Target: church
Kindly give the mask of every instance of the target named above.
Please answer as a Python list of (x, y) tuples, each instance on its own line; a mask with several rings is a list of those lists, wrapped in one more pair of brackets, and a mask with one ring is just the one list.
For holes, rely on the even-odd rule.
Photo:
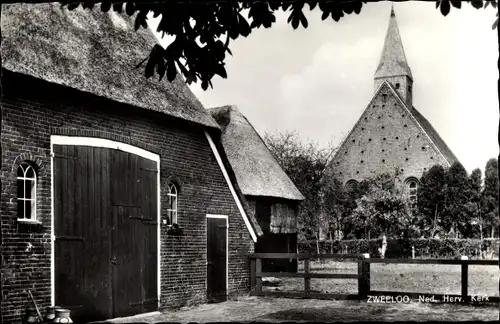
[(454, 154), (427, 119), (413, 106), (413, 75), (406, 58), (393, 7), (379, 63), (374, 76), (374, 94), (364, 111), (339, 147), (327, 169), (327, 175), (339, 179), (348, 188), (365, 179), (384, 173), (396, 174), (396, 187), (407, 195), (411, 201), (416, 202), (419, 180), (425, 171), (437, 164), (448, 167), (458, 161)]

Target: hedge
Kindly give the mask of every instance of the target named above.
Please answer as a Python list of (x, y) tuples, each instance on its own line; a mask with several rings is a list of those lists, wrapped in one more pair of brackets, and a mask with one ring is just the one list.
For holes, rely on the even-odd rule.
[[(386, 258), (412, 258), (412, 245), (415, 250), (415, 258), (459, 258), (464, 255), (473, 258), (481, 258), (481, 251), (489, 251), (493, 250), (495, 259), (497, 258), (499, 249), (500, 239), (485, 239), (481, 241), (480, 239), (387, 239), (387, 249), (385, 255)], [(368, 253), (373, 257), (380, 257), (379, 249), (382, 243), (382, 239), (376, 239), (368, 240), (360, 239), (358, 240), (345, 240), (323, 241), (319, 242), (320, 253), (351, 253), (355, 254)], [(316, 241), (302, 241), (298, 243), (298, 248), (300, 253), (313, 254), (317, 254)]]

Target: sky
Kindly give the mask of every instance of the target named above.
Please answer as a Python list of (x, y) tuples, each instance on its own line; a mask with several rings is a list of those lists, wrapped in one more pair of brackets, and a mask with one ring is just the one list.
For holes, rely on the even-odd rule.
[[(285, 22), (289, 13), (279, 12), (272, 28), (255, 30), (246, 38), (239, 38), (230, 44), (233, 55), (226, 58), (227, 80), (216, 76), (213, 80), (214, 89), (202, 90), (200, 84), (192, 84), (190, 88), (206, 108), (230, 104), (235, 105), (249, 120), (260, 134), (296, 131), (304, 142), (313, 142), (323, 148), (338, 146), (364, 111), (375, 91), (373, 77), (379, 61), (389, 21), (391, 2), (365, 3), (360, 14), (345, 15), (338, 23), (329, 18), (322, 22), (320, 10), (304, 10), (310, 26), (306, 29), (299, 27), (296, 31)], [(498, 139), (499, 111), (497, 84), (499, 74), (497, 66), (498, 56), (497, 32), (490, 28), (495, 19), (495, 9), (491, 8), (477, 10), (465, 2), (460, 10), (452, 8), (447, 17), (443, 16), (433, 2), (406, 2), (393, 4), (407, 60), (413, 73), (413, 104), (430, 122), (469, 172), (478, 167), (483, 170), (488, 159), (499, 155)], [(172, 40), (158, 35), (161, 45), (166, 46)], [(157, 20), (149, 19), (150, 27), (156, 30)]]

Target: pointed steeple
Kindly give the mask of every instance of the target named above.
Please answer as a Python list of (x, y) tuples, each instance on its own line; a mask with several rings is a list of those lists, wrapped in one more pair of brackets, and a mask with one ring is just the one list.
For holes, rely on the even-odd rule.
[(386, 35), (383, 49), (381, 55), (379, 64), (375, 73), (375, 92), (378, 88), (378, 87), (386, 81), (392, 85), (408, 105), (412, 106), (412, 94), (413, 78), (411, 70), (407, 62), (394, 11), (392, 6), (391, 10), (388, 29)]
[(386, 35), (383, 49), (378, 67), (375, 73), (375, 78), (379, 78), (405, 75), (412, 79), (412, 75), (411, 70), (407, 62), (395, 15), (393, 6), (391, 10), (389, 25)]

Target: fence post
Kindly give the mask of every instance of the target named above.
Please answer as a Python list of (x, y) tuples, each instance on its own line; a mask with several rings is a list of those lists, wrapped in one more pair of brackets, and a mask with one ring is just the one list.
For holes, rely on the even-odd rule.
[(304, 270), (305, 274), (304, 281), (304, 285), (305, 297), (309, 297), (310, 293), (310, 276), (309, 278), (310, 270), (310, 259), (306, 258), (305, 260), (304, 258)]
[(463, 263), (461, 266), (461, 289), (462, 301), (465, 302), (467, 301), (468, 303), (468, 263)]
[(253, 258), (251, 258), (250, 261), (250, 290), (251, 292), (255, 292), (256, 286), (256, 260)]
[(370, 264), (368, 260), (369, 256), (367, 253), (359, 257), (358, 264), (358, 295), (361, 300), (367, 299), (370, 291)]
[(262, 275), (261, 277), (262, 269), (262, 262), (260, 258), (257, 258), (256, 261), (256, 294), (258, 295), (262, 295)]

